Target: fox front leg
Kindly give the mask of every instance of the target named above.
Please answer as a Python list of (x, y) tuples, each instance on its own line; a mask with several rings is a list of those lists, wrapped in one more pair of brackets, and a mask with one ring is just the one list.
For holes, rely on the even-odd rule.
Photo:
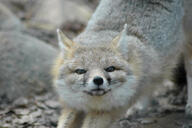
[(59, 119), (57, 128), (73, 128), (73, 126), (78, 115), (78, 112), (74, 110), (69, 108), (65, 108), (65, 110), (64, 108)]
[(112, 123), (113, 123), (113, 121), (112, 116), (108, 113), (98, 113), (94, 112), (92, 113), (88, 113), (85, 118), (83, 123), (82, 128), (110, 128)]
[(188, 50), (186, 50), (185, 57), (185, 67), (187, 75), (187, 82), (188, 98), (186, 108), (186, 115), (192, 118), (192, 42), (188, 48)]

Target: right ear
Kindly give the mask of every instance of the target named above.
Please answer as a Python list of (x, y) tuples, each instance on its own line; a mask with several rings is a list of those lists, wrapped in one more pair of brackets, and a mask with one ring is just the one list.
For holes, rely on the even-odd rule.
[(66, 52), (70, 51), (74, 48), (75, 44), (73, 41), (68, 38), (67, 39), (67, 35), (66, 37), (63, 32), (59, 29), (57, 29), (58, 43), (59, 47), (62, 52)]

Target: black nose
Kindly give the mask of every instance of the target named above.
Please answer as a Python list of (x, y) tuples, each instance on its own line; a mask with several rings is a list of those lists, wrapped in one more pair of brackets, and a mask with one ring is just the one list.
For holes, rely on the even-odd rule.
[(96, 76), (96, 78), (95, 76), (93, 80), (94, 84), (98, 85), (98, 86), (103, 84), (103, 78), (98, 76)]

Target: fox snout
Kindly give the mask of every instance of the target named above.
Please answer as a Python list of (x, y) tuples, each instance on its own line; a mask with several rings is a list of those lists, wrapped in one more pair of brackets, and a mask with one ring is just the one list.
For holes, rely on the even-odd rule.
[(102, 77), (98, 76), (96, 76), (95, 78), (94, 76), (93, 82), (94, 84), (98, 86), (98, 87), (104, 83), (104, 81)]
[(93, 96), (101, 96), (105, 94), (110, 90), (108, 86), (109, 86), (109, 82), (107, 80), (105, 74), (98, 70), (94, 70), (90, 73), (90, 77), (88, 81), (88, 87), (85, 92), (90, 95)]

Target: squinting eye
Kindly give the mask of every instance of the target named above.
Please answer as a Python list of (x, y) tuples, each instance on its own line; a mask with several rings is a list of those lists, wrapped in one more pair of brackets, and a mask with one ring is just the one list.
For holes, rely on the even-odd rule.
[(107, 72), (112, 72), (116, 70), (117, 69), (113, 66), (109, 66), (111, 67), (105, 68), (106, 73)]
[(80, 74), (85, 74), (87, 71), (83, 69), (77, 69), (76, 68), (75, 73)]

